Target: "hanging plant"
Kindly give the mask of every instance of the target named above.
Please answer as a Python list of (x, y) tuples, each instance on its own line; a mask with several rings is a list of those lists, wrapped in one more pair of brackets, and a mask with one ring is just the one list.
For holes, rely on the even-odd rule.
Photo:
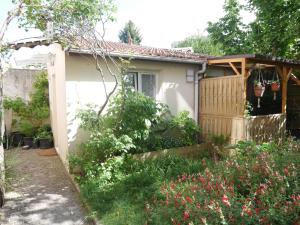
[(255, 82), (254, 80), (254, 92), (256, 97), (263, 97), (264, 91), (265, 91), (265, 87), (261, 82), (256, 80)]
[(260, 66), (258, 69), (258, 74), (256, 80), (254, 82), (254, 93), (255, 95), (258, 99), (257, 109), (258, 108), (262, 107), (260, 105), (260, 101), (261, 99), (259, 98), (263, 97), (265, 90), (265, 80), (264, 82), (263, 77)]
[[(280, 89), (280, 80), (279, 80), (277, 72), (275, 70), (275, 72), (273, 76), (273, 81), (271, 83), (271, 89), (274, 93), (273, 101), (274, 100), (275, 102), (276, 98), (276, 91), (277, 93)], [(275, 73), (276, 75), (276, 80), (274, 79), (275, 77)]]

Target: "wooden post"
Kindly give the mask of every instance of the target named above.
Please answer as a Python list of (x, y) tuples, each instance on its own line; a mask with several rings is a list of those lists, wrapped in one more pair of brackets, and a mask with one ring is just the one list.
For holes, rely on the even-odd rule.
[(282, 75), (282, 113), (285, 114), (286, 114), (286, 110), (287, 94), (287, 89), (288, 75), (289, 71), (288, 73), (288, 68), (285, 66), (283, 66)]
[[(244, 114), (245, 114), (247, 103), (247, 87), (248, 73), (248, 69), (246, 68), (247, 62), (246, 63), (246, 58), (243, 58), (241, 64), (241, 74), (243, 78), (243, 82), (244, 81), (242, 85), (243, 85), (243, 104)], [(242, 124), (242, 139), (246, 139), (247, 137), (247, 126), (246, 121), (243, 117)]]

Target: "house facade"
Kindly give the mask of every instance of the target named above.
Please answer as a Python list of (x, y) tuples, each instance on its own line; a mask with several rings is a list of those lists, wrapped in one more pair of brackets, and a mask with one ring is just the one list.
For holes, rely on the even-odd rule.
[[(66, 51), (58, 44), (53, 44), (49, 46), (51, 52), (49, 56), (48, 71), (50, 90), (50, 101), (52, 128), (54, 137), (55, 146), (63, 161), (67, 164), (67, 158), (69, 153), (79, 148), (81, 143), (86, 139), (86, 132), (81, 131), (79, 121), (76, 117), (78, 110), (83, 109), (87, 104), (91, 104), (98, 108), (103, 105), (106, 99), (105, 88), (107, 93), (111, 92), (115, 85), (114, 75), (120, 76), (121, 58), (131, 59), (127, 74), (131, 81), (132, 86), (137, 90), (153, 98), (158, 102), (167, 104), (172, 114), (176, 114), (181, 111), (188, 111), (191, 117), (197, 120), (197, 105), (198, 87), (195, 83), (195, 74), (202, 69), (203, 65), (206, 61), (202, 56), (190, 52), (186, 52), (175, 50), (150, 48), (110, 42), (105, 42), (109, 44), (104, 48), (109, 48), (109, 55), (106, 60), (100, 59), (99, 62), (102, 73), (96, 69), (96, 62), (91, 53), (83, 49), (70, 49)], [(105, 79), (105, 87), (102, 80)]]

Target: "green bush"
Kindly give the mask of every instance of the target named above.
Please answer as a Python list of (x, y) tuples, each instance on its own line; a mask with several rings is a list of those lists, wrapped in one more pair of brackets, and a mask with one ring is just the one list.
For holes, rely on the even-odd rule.
[(165, 104), (156, 103), (154, 99), (143, 94), (129, 89), (121, 89), (109, 105), (107, 113), (99, 116), (92, 105), (88, 105), (86, 109), (79, 111), (78, 116), (81, 120), (81, 127), (90, 133), (89, 139), (83, 144), (83, 148), (86, 152), (82, 154), (89, 159), (96, 158), (99, 163), (110, 157), (128, 153), (138, 153), (165, 148), (177, 147), (195, 144), (197, 141), (197, 135), (199, 132), (199, 128), (195, 122), (189, 117), (187, 112), (183, 112), (173, 118), (170, 113), (168, 108)]
[(166, 115), (160, 119), (153, 127), (152, 125), (149, 137), (146, 142), (146, 148), (150, 150), (155, 150), (186, 146), (192, 145), (197, 143), (198, 138), (200, 131), (200, 129), (196, 122), (188, 116), (190, 114), (186, 111), (184, 111), (175, 116)]

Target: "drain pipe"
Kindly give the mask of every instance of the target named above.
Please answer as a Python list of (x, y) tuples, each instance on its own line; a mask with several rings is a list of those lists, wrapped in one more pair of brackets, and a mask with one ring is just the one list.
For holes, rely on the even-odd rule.
[(194, 95), (195, 102), (194, 104), (195, 120), (198, 124), (199, 105), (199, 84), (201, 80), (202, 79), (203, 79), (204, 74), (207, 68), (207, 62), (203, 62), (202, 65), (202, 69), (198, 71), (195, 73), (194, 82), (195, 88), (194, 86), (195, 92), (194, 90), (195, 97)]

